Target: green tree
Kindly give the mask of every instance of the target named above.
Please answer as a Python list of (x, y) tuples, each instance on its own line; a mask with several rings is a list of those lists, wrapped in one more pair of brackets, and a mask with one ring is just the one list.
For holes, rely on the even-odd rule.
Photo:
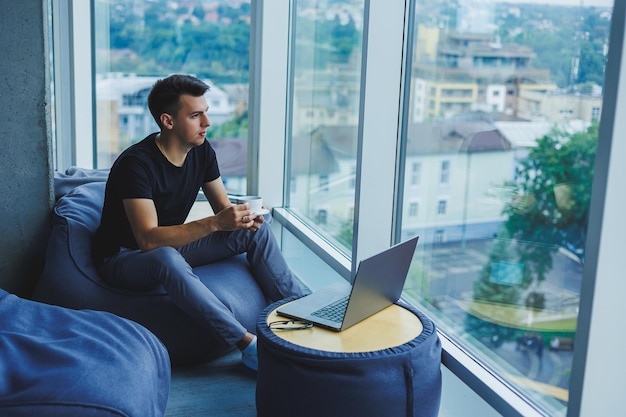
[[(143, 3), (143, 12), (137, 14), (129, 1), (116, 1), (109, 4), (110, 30), (108, 43), (103, 42), (107, 37), (97, 37), (97, 48), (102, 51), (100, 56), (108, 56), (110, 50), (110, 61), (104, 58), (98, 68), (98, 72), (130, 72), (142, 75), (157, 75), (181, 72), (191, 73), (202, 78), (207, 78), (217, 83), (244, 83), (248, 81), (249, 71), (250, 7), (244, 3), (241, 7), (236, 8), (225, 5), (218, 7), (219, 21), (202, 20), (205, 16), (201, 6), (172, 8), (164, 0)], [(181, 17), (190, 12), (201, 21), (200, 25)]]
[(610, 18), (599, 11), (586, 15), (583, 25), (583, 30), (585, 42), (581, 45), (579, 78), (576, 82), (581, 83), (591, 82), (599, 85), (603, 85), (604, 79), (604, 71), (606, 58), (605, 53), (605, 48), (608, 44), (610, 29)]
[[(608, 43), (610, 20), (602, 9), (589, 7), (572, 7), (532, 4), (520, 6), (521, 14), (511, 14), (506, 4), (501, 4), (496, 24), (499, 26), (498, 33), (503, 43), (513, 42), (531, 47), (536, 54), (531, 65), (535, 68), (549, 69), (551, 78), (560, 88), (588, 82), (603, 85), (605, 56), (604, 48)], [(547, 23), (543, 25), (536, 25), (539, 21)], [(575, 66), (577, 62), (577, 71), (573, 71)]]
[(340, 243), (351, 249), (353, 241), (353, 219), (348, 219), (341, 223), (339, 234), (335, 237)]
[(333, 22), (330, 32), (332, 36), (330, 40), (330, 43), (336, 51), (335, 54), (338, 62), (348, 62), (353, 51), (356, 46), (360, 45), (360, 34), (356, 27), (354, 20), (351, 17), (346, 24), (342, 24), (337, 16)]
[[(499, 237), (493, 241), (493, 244), (489, 251), (488, 260), (483, 267), (477, 280), (473, 284), (473, 300), (501, 304), (517, 304), (521, 293), (521, 290), (528, 287), (532, 281), (532, 276), (527, 268), (522, 264), (517, 261), (517, 257), (513, 249), (513, 242), (507, 238), (505, 229), (499, 233)], [(511, 282), (510, 278), (515, 278)]]
[(217, 126), (212, 127), (207, 130), (207, 138), (218, 139), (223, 139), (246, 138), (248, 134), (248, 114), (247, 111), (242, 114)]
[(560, 247), (568, 248), (582, 259), (584, 255), (584, 246), (588, 217), (597, 140), (598, 125), (593, 125), (585, 131), (573, 134), (554, 130), (537, 141), (537, 145), (521, 163), (517, 170), (517, 182), (513, 186), (517, 189), (513, 197), (503, 210), (508, 219), (503, 223), (508, 235), (519, 242), (533, 242), (529, 244), (517, 244), (517, 250), (521, 263), (532, 269), (539, 283), (545, 279), (545, 274), (552, 268), (552, 254)]
[(589, 42), (585, 42), (581, 46), (579, 70), (577, 82), (578, 84), (583, 83), (591, 83), (602, 86), (604, 81), (605, 55), (600, 51), (598, 51), (598, 45), (595, 45)]

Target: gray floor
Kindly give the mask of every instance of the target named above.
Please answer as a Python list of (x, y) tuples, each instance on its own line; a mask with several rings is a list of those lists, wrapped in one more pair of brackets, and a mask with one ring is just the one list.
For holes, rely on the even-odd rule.
[(223, 357), (210, 362), (189, 367), (181, 367), (172, 369), (172, 378), (166, 416), (171, 417), (177, 416), (184, 417), (198, 416), (225, 417), (256, 417), (255, 397), (256, 373), (242, 365), (240, 352), (236, 350)]

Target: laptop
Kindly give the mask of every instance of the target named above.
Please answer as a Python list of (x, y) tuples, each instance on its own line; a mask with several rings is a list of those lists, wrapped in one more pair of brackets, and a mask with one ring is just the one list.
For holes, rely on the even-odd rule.
[(345, 284), (336, 284), (317, 291), (289, 303), (283, 305), (277, 309), (277, 314), (294, 319), (304, 320), (334, 331), (342, 331), (352, 326), (396, 302), (400, 298), (417, 243), (419, 237), (414, 237), (404, 242), (397, 244), (382, 252), (360, 262), (352, 286)]

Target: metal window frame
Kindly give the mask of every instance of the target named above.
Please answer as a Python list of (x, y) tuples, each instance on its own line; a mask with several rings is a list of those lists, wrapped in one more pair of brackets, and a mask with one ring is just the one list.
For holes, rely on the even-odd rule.
[(84, 168), (96, 168), (96, 139), (95, 134), (94, 99), (93, 50), (94, 46), (92, 33), (93, 21), (93, 1), (51, 0), (53, 49), (55, 97), (55, 131), (57, 155), (56, 162), (57, 170), (64, 170), (72, 166), (78, 166)]

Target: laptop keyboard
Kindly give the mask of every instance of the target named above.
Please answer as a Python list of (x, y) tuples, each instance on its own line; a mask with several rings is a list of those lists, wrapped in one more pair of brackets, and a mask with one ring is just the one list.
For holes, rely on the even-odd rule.
[(331, 321), (341, 323), (345, 314), (349, 298), (349, 295), (339, 300), (317, 310), (311, 314), (314, 316), (322, 318)]

